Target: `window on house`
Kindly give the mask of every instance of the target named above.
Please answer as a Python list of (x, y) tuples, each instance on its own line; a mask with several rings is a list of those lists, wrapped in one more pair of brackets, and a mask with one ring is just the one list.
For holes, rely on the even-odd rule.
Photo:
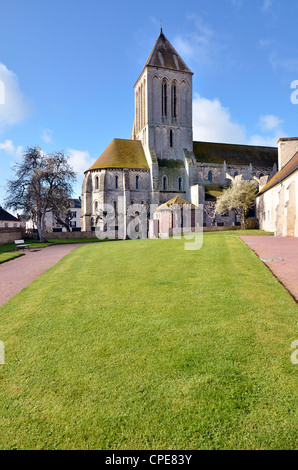
[(99, 187), (99, 180), (98, 176), (96, 176), (95, 181), (95, 189), (98, 189)]
[(212, 171), (209, 171), (208, 174), (208, 180), (210, 183), (213, 179), (213, 176)]
[(182, 177), (179, 177), (178, 180), (178, 190), (181, 191), (182, 191)]
[(136, 188), (138, 191), (139, 187), (139, 177), (137, 174), (136, 179)]
[(172, 87), (172, 97), (171, 95), (172, 101), (172, 117), (175, 118), (177, 117), (177, 88), (175, 84), (173, 84)]
[(162, 183), (163, 190), (166, 191), (167, 189), (167, 177), (165, 176), (163, 176)]
[(166, 117), (167, 115), (167, 84), (168, 83), (164, 82), (162, 84), (162, 116)]
[(115, 214), (117, 214), (117, 201), (113, 201), (113, 206)]
[(119, 178), (116, 174), (115, 179), (115, 188), (118, 189), (119, 185)]

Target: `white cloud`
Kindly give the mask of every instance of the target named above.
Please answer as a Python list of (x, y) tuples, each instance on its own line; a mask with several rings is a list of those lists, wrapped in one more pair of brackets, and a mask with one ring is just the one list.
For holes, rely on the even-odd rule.
[(199, 16), (193, 13), (186, 18), (192, 23), (187, 32), (176, 36), (173, 42), (174, 46), (181, 55), (183, 57), (187, 60), (192, 58), (201, 62), (211, 63), (213, 56), (224, 49), (224, 41), (217, 38), (217, 35), (213, 29)]
[(7, 127), (21, 121), (27, 117), (30, 111), (29, 103), (19, 88), (19, 84), (17, 76), (12, 71), (8, 70), (4, 64), (0, 63), (0, 74), (1, 92), (0, 115), (0, 131)]
[(261, 132), (250, 136), (245, 126), (235, 121), (232, 117), (229, 108), (223, 106), (219, 99), (210, 100), (195, 93), (193, 104), (193, 124), (194, 140), (215, 142), (241, 144), (268, 146), (277, 146), (277, 140), (281, 137), (287, 137), (282, 128), (283, 121), (277, 116), (270, 114), (264, 115), (259, 118), (257, 125)]
[(69, 163), (72, 167), (75, 172), (80, 176), (83, 176), (85, 171), (94, 163), (88, 151), (84, 151), (72, 149), (68, 148), (70, 149), (67, 149), (67, 153), (69, 156)]
[(280, 54), (277, 50), (273, 50), (269, 55), (269, 61), (271, 65), (274, 70), (283, 69), (287, 72), (297, 72), (298, 70), (298, 59), (295, 57), (285, 57), (285, 54)]
[(259, 119), (259, 124), (262, 130), (265, 131), (276, 131), (281, 129), (281, 126), (284, 121), (280, 119), (278, 118), (280, 117), (270, 114), (262, 116)]
[(233, 121), (229, 109), (223, 106), (218, 99), (210, 100), (195, 93), (193, 104), (193, 124), (194, 140), (210, 141), (214, 142), (231, 143), (244, 143), (246, 140), (246, 131), (245, 126), (239, 124)]
[(0, 150), (2, 150), (6, 152), (7, 153), (11, 154), (15, 154), (15, 148), (12, 140), (7, 140), (1, 143), (0, 144)]
[(277, 116), (271, 114), (260, 116), (258, 126), (263, 133), (269, 133), (272, 135), (253, 135), (250, 139), (250, 145), (277, 146), (277, 142), (280, 137), (287, 137), (282, 127), (284, 121)]
[(52, 141), (53, 135), (53, 131), (49, 129), (42, 129), (41, 133), (41, 137), (45, 143), (51, 143)]
[(280, 136), (279, 137), (275, 136), (274, 137), (258, 135), (252, 135), (248, 143), (250, 145), (272, 147), (272, 146), (275, 147), (277, 146), (277, 142)]
[(0, 152), (1, 150), (3, 151), (10, 155), (20, 158), (23, 152), (23, 148), (24, 147), (20, 146), (15, 147), (12, 140), (5, 140), (4, 142), (0, 143)]

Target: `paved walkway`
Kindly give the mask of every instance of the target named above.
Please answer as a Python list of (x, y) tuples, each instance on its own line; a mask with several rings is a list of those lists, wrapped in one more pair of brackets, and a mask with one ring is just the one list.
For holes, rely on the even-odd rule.
[(263, 261), (277, 278), (279, 280), (298, 302), (298, 237), (284, 237), (262, 236), (241, 236), (240, 238), (249, 246), (251, 247), (260, 258), (280, 258), (280, 260), (271, 261), (269, 260)]
[(30, 251), (25, 251), (25, 256), (17, 258), (5, 263), (0, 264), (0, 306), (6, 302), (43, 273), (54, 265), (65, 256), (81, 245), (79, 244), (61, 244), (38, 249), (38, 248), (31, 249)]

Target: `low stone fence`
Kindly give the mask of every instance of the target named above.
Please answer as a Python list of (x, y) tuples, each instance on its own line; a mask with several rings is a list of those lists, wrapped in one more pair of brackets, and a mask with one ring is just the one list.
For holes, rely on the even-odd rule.
[(23, 239), (25, 235), (25, 229), (21, 227), (19, 228), (1, 228), (0, 231), (0, 245), (6, 244), (8, 243), (12, 243), (16, 240), (21, 239)]
[(43, 236), (47, 239), (82, 239), (97, 238), (95, 232), (96, 231), (75, 231), (71, 232), (45, 232)]
[[(240, 225), (236, 225), (238, 226), (218, 226), (204, 227), (204, 232), (208, 232), (225, 231), (233, 231), (240, 230), (242, 229)], [(259, 228), (258, 219), (254, 218), (248, 218), (247, 221), (247, 229), (257, 229)]]
[(204, 227), (203, 230), (205, 232), (212, 232), (229, 231), (234, 231), (241, 230), (241, 226), (212, 226), (210, 227)]

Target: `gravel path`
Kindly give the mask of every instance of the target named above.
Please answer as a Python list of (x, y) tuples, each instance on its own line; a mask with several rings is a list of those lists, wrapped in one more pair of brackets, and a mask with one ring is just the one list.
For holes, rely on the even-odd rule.
[(284, 237), (262, 236), (241, 236), (240, 238), (261, 258), (279, 258), (282, 260), (270, 261), (263, 261), (277, 278), (292, 295), (298, 303), (298, 237)]
[(5, 263), (0, 264), (0, 307), (34, 280), (47, 270), (53, 266), (65, 256), (81, 245), (79, 244), (62, 244), (39, 249), (37, 248), (25, 251), (25, 256), (20, 257)]

